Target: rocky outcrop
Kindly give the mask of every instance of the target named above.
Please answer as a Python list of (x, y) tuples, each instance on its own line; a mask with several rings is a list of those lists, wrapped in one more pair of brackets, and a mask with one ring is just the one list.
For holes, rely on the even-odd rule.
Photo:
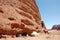
[(50, 34), (48, 32), (48, 30), (46, 30), (46, 25), (45, 27), (44, 21), (41, 21), (42, 28), (42, 32)]
[(41, 21), (42, 28), (46, 29), (46, 27), (44, 23), (44, 21)]
[(60, 30), (60, 25), (53, 25), (52, 30)]
[(43, 26), (43, 24), (41, 24), (41, 18), (39, 13), (38, 8), (35, 2), (35, 0), (0, 0), (0, 35), (4, 35), (2, 34), (7, 35), (11, 35), (20, 34), (27, 33), (25, 34), (30, 34), (34, 31), (39, 32), (41, 32), (42, 28), (45, 28), (41, 26)]

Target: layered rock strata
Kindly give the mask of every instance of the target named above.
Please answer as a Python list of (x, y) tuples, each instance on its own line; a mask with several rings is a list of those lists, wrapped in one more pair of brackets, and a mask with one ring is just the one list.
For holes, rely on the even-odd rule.
[(39, 32), (41, 32), (42, 28), (41, 19), (38, 9), (37, 5), (36, 4), (35, 0), (0, 0), (0, 35), (13, 35), (26, 33), (24, 34), (30, 34), (34, 31)]

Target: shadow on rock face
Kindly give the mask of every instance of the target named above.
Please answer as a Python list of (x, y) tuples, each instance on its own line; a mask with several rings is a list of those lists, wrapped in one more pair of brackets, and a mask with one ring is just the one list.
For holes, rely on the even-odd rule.
[(28, 35), (24, 33), (22, 34), (17, 34), (16, 37), (26, 36)]
[(17, 34), (16, 37), (27, 36), (33, 37), (38, 36), (38, 33), (34, 31), (35, 32), (33, 32), (30, 34), (22, 33), (24, 34)]
[(22, 36), (27, 36), (27, 34), (23, 33)]

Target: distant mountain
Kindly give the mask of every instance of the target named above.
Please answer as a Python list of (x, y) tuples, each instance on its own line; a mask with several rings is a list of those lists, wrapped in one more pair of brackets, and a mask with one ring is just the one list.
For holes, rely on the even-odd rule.
[(60, 30), (60, 25), (53, 25), (52, 30)]

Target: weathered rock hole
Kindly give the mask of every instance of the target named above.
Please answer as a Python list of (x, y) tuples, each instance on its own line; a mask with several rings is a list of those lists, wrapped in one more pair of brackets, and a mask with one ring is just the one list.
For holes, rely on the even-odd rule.
[(19, 27), (19, 24), (15, 23), (12, 23), (11, 26), (12, 28), (16, 28)]
[(38, 29), (38, 27), (35, 28)]
[(14, 18), (10, 17), (7, 19), (12, 20), (16, 20)]
[(13, 5), (11, 4), (9, 5), (13, 7)]
[(0, 8), (0, 12), (3, 13), (5, 13), (1, 10)]
[(22, 29), (26, 26), (24, 24), (12, 23), (11, 26), (13, 28), (18, 28)]

